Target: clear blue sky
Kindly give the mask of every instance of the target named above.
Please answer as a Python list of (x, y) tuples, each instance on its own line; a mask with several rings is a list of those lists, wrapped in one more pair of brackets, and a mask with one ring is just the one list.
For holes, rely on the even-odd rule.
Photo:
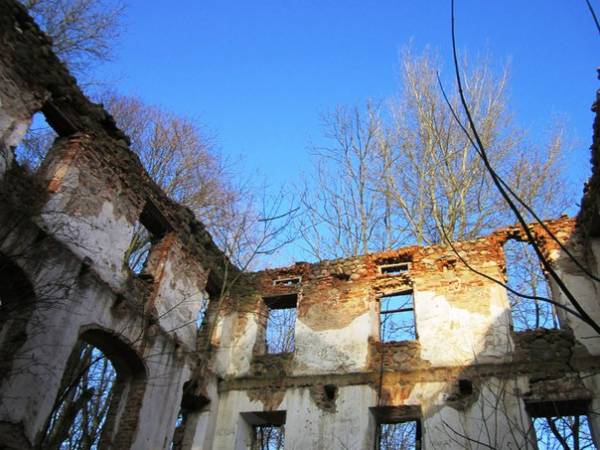
[[(244, 154), (246, 167), (253, 171), (258, 168), (275, 183), (291, 181), (307, 165), (307, 145), (320, 139), (319, 113), (338, 104), (351, 104), (370, 98), (380, 99), (392, 95), (398, 87), (398, 51), (410, 41), (417, 52), (427, 45), (438, 48), (443, 55), (449, 55), (449, 0), (417, 1), (315, 1), (311, 0), (247, 1), (220, 0), (165, 2), (129, 0), (126, 21), (127, 30), (118, 46), (115, 60), (101, 68), (99, 77), (116, 80), (116, 88), (125, 94), (135, 94), (176, 112), (197, 117), (217, 134), (224, 153), (235, 156)], [(472, 53), (488, 49), (498, 61), (512, 60), (511, 105), (518, 121), (535, 133), (557, 114), (565, 117), (577, 142), (572, 161), (579, 172), (587, 166), (592, 116), (589, 109), (599, 84), (594, 76), (600, 40), (583, 0), (471, 1), (457, 0), (458, 45)], [(599, 11), (600, 1), (592, 0)]]
[[(316, 1), (312, 0), (246, 1), (218, 0), (166, 2), (128, 0), (126, 31), (119, 43), (114, 61), (101, 67), (96, 78), (115, 80), (114, 87), (124, 94), (132, 94), (176, 112), (197, 118), (216, 133), (223, 153), (236, 160), (243, 156), (242, 168), (251, 174), (262, 172), (273, 185), (296, 182), (299, 172), (308, 169), (310, 143), (320, 143), (320, 113), (341, 104), (355, 104), (370, 98), (385, 99), (398, 90), (398, 59), (400, 49), (411, 41), (415, 54), (428, 45), (439, 50), (444, 58), (450, 57), (450, 2), (445, 0)], [(518, 123), (530, 130), (532, 136), (543, 135), (554, 116), (564, 117), (575, 145), (568, 159), (571, 178), (578, 191), (589, 172), (592, 115), (590, 108), (599, 85), (595, 71), (600, 40), (584, 0), (511, 0), (497, 1), (457, 0), (456, 6), (459, 47), (472, 54), (488, 51), (499, 63), (510, 60), (512, 69), (510, 106)], [(600, 13), (600, 0), (592, 1)]]

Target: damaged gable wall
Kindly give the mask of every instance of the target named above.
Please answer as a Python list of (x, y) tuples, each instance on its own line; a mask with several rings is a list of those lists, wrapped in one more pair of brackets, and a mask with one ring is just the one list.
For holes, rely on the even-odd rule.
[[(524, 238), (518, 228), (505, 228), (476, 240), (454, 244), (458, 254), (449, 246), (410, 247), (358, 257), (241, 274), (228, 261), (190, 211), (170, 200), (150, 178), (128, 146), (128, 139), (102, 107), (89, 101), (50, 49), (49, 42), (17, 2), (0, 0), (0, 175), (0, 448), (28, 449), (40, 445), (75, 344), (81, 338), (103, 350), (121, 373), (99, 448), (170, 449), (249, 449), (256, 425), (285, 423), (285, 449), (374, 449), (378, 423), (412, 419), (421, 421), (423, 449), (475, 448), (478, 441), (486, 448), (535, 448), (530, 419), (550, 403), (589, 413), (594, 439), (600, 441), (600, 387), (600, 342), (590, 326), (559, 310), (560, 329), (513, 331), (507, 289), (492, 280), (506, 281), (505, 241)], [(599, 252), (597, 154), (600, 150), (600, 123), (597, 116), (592, 150), (594, 169), (577, 221), (565, 217), (545, 224), (597, 277)], [(538, 224), (531, 228), (556, 270), (592, 317), (599, 320), (598, 282), (578, 268)], [(59, 135), (39, 170), (33, 174), (16, 164), (13, 151), (37, 112), (41, 112)], [(383, 342), (380, 333), (381, 298), (410, 291), (416, 336), (406, 340)], [(265, 342), (270, 315), (278, 308), (295, 308), (292, 352), (269, 354)], [(125, 258), (137, 221), (142, 221), (157, 236), (146, 264), (138, 275), (128, 267)], [(557, 287), (551, 283), (554, 302), (569, 306)], [(195, 318), (211, 297), (200, 330)], [(233, 286), (226, 285), (225, 267), (239, 279)], [(180, 411), (186, 412), (178, 426), (175, 422)], [(401, 271), (385, 270), (401, 263)]]
[[(468, 448), (470, 439), (481, 440), (484, 420), (495, 432), (488, 444), (496, 448), (534, 448), (526, 405), (550, 401), (591, 401), (595, 411), (600, 351), (590, 329), (568, 315), (560, 314), (561, 329), (514, 332), (511, 328), (510, 306), (505, 288), (479, 274), (505, 281), (505, 260), (502, 245), (510, 238), (522, 239), (519, 228), (506, 228), (474, 241), (454, 244), (460, 256), (472, 269), (468, 268), (451, 248), (440, 246), (407, 248), (353, 258), (312, 264), (300, 263), (290, 267), (245, 275), (248, 283), (230, 299), (231, 305), (223, 310), (219, 325), (227, 335), (227, 345), (218, 349), (213, 367), (221, 376), (219, 413), (214, 448), (247, 448), (239, 442), (240, 427), (236, 417), (247, 411), (286, 410), (286, 448), (373, 448), (378, 411), (408, 411), (423, 424), (423, 448)], [(269, 354), (257, 343), (264, 339), (264, 298), (297, 294), (297, 319), (295, 325), (295, 351), (291, 354)], [(416, 339), (382, 343), (379, 331), (379, 300), (384, 296), (409, 290), (413, 291)], [(565, 266), (560, 273), (574, 287), (578, 285), (585, 307), (597, 315), (595, 289), (585, 275)], [(571, 243), (575, 220), (565, 218), (545, 223), (571, 249), (583, 250), (582, 245)], [(531, 227), (546, 253), (560, 266), (563, 255), (540, 226)], [(382, 273), (380, 268), (397, 261), (409, 262), (409, 271), (392, 274)], [(296, 285), (275, 285), (279, 279), (300, 278)], [(328, 400), (323, 387), (333, 386), (335, 397)], [(470, 387), (470, 392), (461, 392), (461, 383)], [(595, 433), (599, 426), (592, 414)]]

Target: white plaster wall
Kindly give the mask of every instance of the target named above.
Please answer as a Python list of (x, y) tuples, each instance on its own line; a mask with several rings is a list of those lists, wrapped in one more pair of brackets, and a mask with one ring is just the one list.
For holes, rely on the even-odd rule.
[(592, 438), (597, 449), (600, 448), (600, 414), (597, 413), (600, 411), (600, 376), (597, 372), (585, 373), (581, 373), (581, 379), (585, 387), (595, 394), (591, 402), (588, 416)]
[[(188, 273), (176, 272), (173, 267), (172, 258), (177, 257), (176, 253), (170, 252), (164, 266), (164, 270), (157, 293), (155, 305), (157, 309), (160, 325), (166, 330), (175, 334), (189, 350), (195, 349), (197, 332), (196, 319), (200, 310), (208, 300), (207, 292), (198, 289), (197, 280), (190, 277)], [(198, 275), (201, 273), (199, 269)]]
[(295, 336), (295, 351), (294, 355), (295, 367), (294, 374), (308, 374), (348, 372), (364, 370), (367, 364), (368, 348), (368, 339), (372, 329), (372, 314), (366, 312), (353, 320), (348, 326), (338, 329), (318, 331), (313, 330), (304, 324), (301, 319), (296, 319)]
[(0, 180), (6, 171), (14, 163), (14, 156), (13, 149), (21, 142), (31, 123), (31, 119), (20, 120), (12, 116), (4, 110), (2, 108), (2, 100), (0, 97)]
[[(116, 319), (111, 311), (114, 295), (104, 285), (88, 281), (84, 288), (78, 289), (70, 284), (77, 276), (79, 265), (63, 268), (58, 261), (49, 259), (34, 281), (39, 305), (27, 327), (28, 339), (17, 355), (18, 364), (12, 369), (13, 376), (3, 383), (0, 392), (0, 419), (15, 423), (24, 422), (27, 436), (32, 442), (37, 431), (41, 430), (52, 409), (66, 362), (82, 329), (94, 328), (112, 331), (131, 346), (139, 345), (141, 320), (128, 317)], [(159, 336), (151, 343), (147, 343), (143, 360), (147, 370), (147, 383), (140, 413), (138, 430), (133, 448), (140, 449), (168, 449), (181, 399), (183, 382), (189, 375), (189, 370), (183, 360), (175, 361), (175, 348)], [(62, 280), (65, 288), (72, 287), (70, 293), (64, 290)]]
[(447, 396), (444, 392), (442, 383), (431, 383), (419, 386), (422, 395), (429, 397), (428, 406), (424, 407), (423, 436), (424, 449), (428, 450), (449, 449), (455, 450), (472, 449), (485, 449), (494, 448), (498, 450), (536, 449), (533, 437), (529, 434), (530, 420), (522, 402), (516, 394), (527, 387), (526, 377), (519, 380), (501, 380), (491, 377), (482, 385), (476, 402), (464, 411), (444, 405)]
[[(594, 282), (588, 277), (581, 273), (569, 273), (559, 267), (554, 268), (558, 275), (567, 286), (569, 290), (579, 302), (583, 308), (592, 318), (596, 318), (600, 317), (600, 302), (598, 299), (598, 284)], [(595, 331), (581, 320), (571, 314), (560, 311), (561, 326), (566, 325), (572, 329), (577, 340), (586, 347), (590, 353), (596, 355), (600, 354), (600, 342)], [(561, 303), (574, 309), (570, 302), (558, 287), (554, 281), (550, 280), (551, 289), (555, 299)]]
[[(213, 445), (220, 401), (218, 391), (217, 380), (213, 378), (207, 382), (207, 392), (210, 402), (202, 412), (190, 414), (185, 429), (184, 443), (183, 448), (193, 450), (211, 449)], [(188, 440), (191, 443), (188, 445)]]
[[(135, 450), (160, 449), (166, 450), (170, 449), (183, 393), (183, 384), (189, 379), (191, 371), (188, 367), (181, 367), (181, 362), (172, 361), (175, 353), (165, 348), (161, 354), (151, 353), (144, 359), (148, 372), (147, 383), (134, 441), (130, 449)], [(153, 348), (155, 352), (161, 348)]]
[[(0, 178), (1, 180), (5, 172), (12, 164), (14, 160), (14, 155), (12, 149), (20, 143), (28, 129), (31, 123), (33, 111), (28, 111), (24, 101), (20, 101), (19, 96), (26, 99), (32, 108), (34, 101), (31, 94), (23, 92), (0, 68), (0, 84), (2, 87), (2, 92), (0, 92)], [(7, 100), (6, 95), (10, 95)]]
[[(495, 448), (499, 450), (534, 449), (536, 445), (528, 433), (530, 422), (522, 401), (514, 394), (527, 387), (526, 379), (515, 381), (503, 381), (492, 378), (483, 385), (476, 401), (464, 411), (455, 409), (445, 404), (448, 394), (448, 384), (439, 382), (418, 383), (403, 404), (422, 406), (423, 449), (430, 450), (448, 449), (453, 450)], [(310, 397), (308, 388), (292, 388), (287, 391), (282, 402), (276, 409), (286, 411), (285, 450), (372, 450), (375, 438), (376, 422), (369, 409), (377, 404), (376, 392), (366, 385), (340, 387), (336, 401), (336, 413), (320, 410)], [(246, 450), (250, 448), (252, 428), (241, 418), (240, 413), (263, 411), (263, 404), (258, 401), (251, 401), (244, 391), (231, 391), (222, 394), (218, 417), (215, 442), (212, 450)]]
[[(37, 273), (29, 275), (36, 294), (36, 300), (41, 306), (32, 314), (26, 329), (28, 339), (16, 354), (10, 376), (0, 387), (0, 420), (16, 423), (23, 422), (25, 426), (25, 433), (30, 440), (34, 439), (36, 431), (41, 428), (52, 408), (66, 361), (77, 339), (78, 326), (70, 327), (71, 322), (69, 315), (80, 308), (81, 302), (77, 300), (72, 304), (69, 299), (70, 289), (78, 267), (54, 260), (48, 260), (46, 265)], [(81, 320), (81, 314), (77, 314), (74, 320)]]
[[(282, 402), (275, 410), (286, 410), (285, 443), (285, 450), (322, 450), (371, 449), (372, 440), (371, 433), (372, 426), (369, 409), (376, 401), (375, 391), (367, 386), (346, 386), (339, 388), (336, 403), (337, 413), (326, 412), (319, 408), (311, 398), (308, 388), (294, 388), (287, 391)], [(252, 428), (245, 422), (239, 413), (248, 412), (259, 412), (265, 410), (262, 402), (250, 400), (244, 391), (229, 391), (221, 395), (215, 440), (212, 450), (246, 450), (250, 448)]]
[(116, 217), (113, 204), (107, 201), (104, 202), (97, 216), (84, 216), (74, 213), (64, 214), (65, 207), (71, 195), (76, 195), (79, 175), (78, 169), (69, 166), (63, 180), (63, 185), (68, 184), (67, 188), (51, 196), (44, 208), (39, 219), (39, 225), (68, 247), (75, 254), (82, 258), (89, 258), (93, 263), (93, 267), (102, 279), (114, 289), (121, 289), (129, 273), (125, 270), (124, 256), (133, 236), (133, 226), (123, 216)]
[(456, 307), (443, 296), (431, 291), (415, 291), (414, 296), (416, 322), (418, 338), (421, 346), (421, 358), (428, 361), (434, 366), (463, 365), (479, 362), (486, 362), (502, 360), (512, 348), (509, 329), (509, 310), (505, 292), (502, 288), (495, 286), (489, 286), (481, 290), (482, 301), (487, 301), (486, 296), (490, 299), (490, 308), (488, 314), (483, 314)]
[[(220, 376), (241, 376), (248, 373), (253, 355), (253, 347), (256, 341), (258, 332), (258, 325), (254, 314), (249, 314), (234, 312), (219, 318), (215, 331), (214, 338), (219, 340), (219, 345), (213, 363), (213, 370)], [(244, 328), (238, 331), (238, 335), (235, 334), (235, 330), (240, 327), (240, 320), (239, 316), (245, 316), (241, 322), (244, 323)]]
[(332, 413), (320, 410), (310, 397), (309, 389), (292, 389), (287, 392), (284, 401), (287, 412), (285, 444), (285, 450), (321, 449), (348, 450), (371, 449), (370, 445), (373, 426), (370, 415), (369, 408), (376, 403), (376, 393), (371, 387), (364, 386), (345, 386), (338, 389), (336, 401), (336, 412)]

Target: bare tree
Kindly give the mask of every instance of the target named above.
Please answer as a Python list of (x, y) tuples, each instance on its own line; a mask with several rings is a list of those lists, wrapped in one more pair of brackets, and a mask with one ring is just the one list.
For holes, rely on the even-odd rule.
[(93, 64), (111, 59), (115, 41), (119, 36), (122, 30), (121, 20), (124, 12), (124, 4), (119, 1), (99, 0), (20, 0), (45, 33), (52, 39), (52, 46), (54, 51), (69, 67), (73, 71), (80, 75), (86, 72)]
[(364, 112), (357, 108), (339, 108), (323, 117), (325, 136), (332, 145), (314, 148), (314, 169), (305, 179), (301, 197), (303, 211), (298, 228), (309, 253), (319, 259), (365, 254), (370, 251), (393, 246), (402, 241), (402, 229), (398, 230), (401, 220), (389, 201), (392, 197), (383, 195), (375, 169), (381, 164), (386, 171), (391, 165), (380, 159), (381, 151), (379, 147), (385, 144), (379, 106), (369, 103)]
[[(444, 241), (444, 232), (456, 240), (470, 239), (512, 222), (512, 217), (468, 138), (454, 119), (437, 84), (436, 72), (439, 66), (436, 56), (428, 51), (417, 57), (407, 50), (401, 56), (401, 90), (397, 98), (378, 108), (369, 103), (364, 109), (339, 109), (325, 118), (325, 135), (333, 145), (324, 149), (317, 149), (313, 184), (304, 189), (305, 222), (300, 227), (309, 252), (318, 258), (346, 256), (386, 249), (399, 244), (432, 244)], [(472, 65), (465, 59), (466, 92), (492, 161), (499, 172), (508, 176), (515, 191), (545, 215), (559, 215), (568, 204), (559, 165), (564, 145), (562, 127), (556, 126), (545, 145), (531, 145), (524, 130), (515, 125), (507, 106), (508, 68), (504, 67), (498, 75), (494, 74), (488, 59), (480, 58)], [(448, 100), (457, 107), (460, 99), (456, 93)]]
[[(451, 237), (458, 240), (470, 239), (513, 220), (492, 184), (483, 164), (447, 107), (437, 84), (436, 72), (440, 65), (434, 55), (427, 51), (416, 58), (406, 49), (401, 57), (402, 91), (400, 97), (392, 106), (392, 126), (387, 136), (388, 145), (381, 148), (390, 152), (394, 167), (390, 173), (394, 205), (401, 209), (412, 232), (413, 239), (419, 244), (430, 244), (443, 241), (442, 225)], [(465, 85), (475, 120), (479, 125), (482, 138), (498, 171), (509, 176), (514, 190), (536, 205), (544, 205), (546, 213), (556, 214), (564, 207), (563, 198), (557, 198), (556, 184), (562, 181), (557, 163), (562, 149), (562, 131), (559, 127), (549, 139), (550, 143), (545, 151), (533, 147), (527, 142), (524, 130), (514, 125), (507, 104), (508, 67), (504, 67), (496, 77), (487, 58), (480, 58), (472, 66), (466, 58), (463, 63), (466, 81)], [(448, 98), (451, 104), (458, 105), (460, 97), (456, 94)], [(556, 174), (551, 184), (546, 174), (552, 171)], [(555, 196), (548, 199), (550, 190)]]
[(236, 175), (231, 167), (220, 154), (213, 143), (214, 139), (198, 122), (145, 103), (140, 98), (120, 95), (113, 93), (104, 93), (100, 99), (109, 112), (115, 117), (117, 124), (129, 137), (131, 141), (130, 149), (137, 154), (151, 178), (174, 200), (191, 208), (197, 216), (209, 229), (221, 225), (234, 219), (226, 205), (239, 201), (243, 195), (242, 188), (234, 185), (233, 180)]

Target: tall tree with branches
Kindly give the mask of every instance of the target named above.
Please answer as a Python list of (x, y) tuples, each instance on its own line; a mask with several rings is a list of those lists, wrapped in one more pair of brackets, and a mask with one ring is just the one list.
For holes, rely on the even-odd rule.
[(66, 63), (70, 70), (79, 75), (86, 74), (90, 67), (100, 62), (109, 60), (113, 54), (115, 42), (122, 31), (122, 20), (125, 8), (124, 4), (119, 0), (21, 0), (21, 2), (42, 29), (51, 39), (54, 52)]
[[(332, 145), (316, 151), (315, 170), (303, 190), (304, 220), (300, 227), (308, 250), (315, 258), (349, 256), (413, 243), (425, 245), (443, 242), (445, 233), (457, 240), (472, 239), (503, 225), (511, 224), (513, 219), (469, 140), (453, 117), (437, 84), (438, 59), (430, 50), (417, 57), (406, 49), (401, 56), (401, 89), (397, 97), (375, 108), (370, 102), (365, 108), (339, 109), (325, 117), (325, 136)], [(507, 104), (508, 67), (495, 74), (488, 59), (480, 58), (472, 64), (465, 60), (465, 89), (491, 159), (500, 172), (510, 178), (513, 189), (549, 216), (561, 214), (569, 203), (560, 170), (560, 162), (564, 146), (563, 127), (556, 126), (543, 145), (532, 145), (522, 128), (515, 125)], [(449, 98), (451, 104), (458, 106), (460, 99), (457, 93)]]

